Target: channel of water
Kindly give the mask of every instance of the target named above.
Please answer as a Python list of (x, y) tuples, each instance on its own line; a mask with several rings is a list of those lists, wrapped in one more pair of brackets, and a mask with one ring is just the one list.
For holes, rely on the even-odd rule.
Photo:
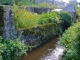
[(59, 41), (59, 39), (57, 38), (55, 38), (50, 41), (44, 44), (30, 52), (29, 52), (27, 56), (22, 57), (22, 59), (20, 60), (61, 60), (63, 54), (64, 48), (65, 47), (60, 46)]

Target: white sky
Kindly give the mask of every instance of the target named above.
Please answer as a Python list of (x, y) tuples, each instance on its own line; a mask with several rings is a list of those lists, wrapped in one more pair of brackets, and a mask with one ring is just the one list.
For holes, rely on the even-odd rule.
[[(65, 2), (69, 3), (69, 0), (62, 0)], [(80, 0), (76, 0), (79, 2), (80, 2)]]
[(79, 2), (80, 2), (80, 0), (76, 0)]
[(68, 0), (63, 0), (63, 1), (68, 3), (70, 1)]

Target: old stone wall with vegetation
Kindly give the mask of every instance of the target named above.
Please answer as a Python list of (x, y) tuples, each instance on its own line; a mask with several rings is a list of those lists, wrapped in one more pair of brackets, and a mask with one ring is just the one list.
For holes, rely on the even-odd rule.
[[(60, 33), (62, 33), (62, 28), (64, 27), (61, 26), (61, 22), (64, 20), (60, 21), (59, 18), (60, 20), (59, 15), (59, 14), (55, 12), (47, 13), (43, 13), (39, 15), (35, 13), (32, 13), (28, 11), (26, 11), (26, 7), (22, 8), (24, 9), (18, 9), (21, 8), (16, 5), (12, 6), (14, 7), (4, 5), (3, 7), (2, 5), (4, 13), (3, 14), (3, 18), (2, 16), (3, 20), (3, 24), (4, 22), (3, 27), (3, 31), (4, 31), (2, 36), (4, 37), (2, 38), (9, 39), (15, 39), (19, 37), (20, 37), (21, 40), (24, 40), (27, 45), (30, 44), (30, 45), (34, 45), (36, 42), (35, 41), (39, 40), (40, 42), (44, 42), (52, 38)], [(66, 14), (68, 13), (65, 14), (62, 14), (68, 16)], [(70, 17), (71, 17), (69, 14), (68, 14), (69, 16)], [(70, 20), (72, 19), (68, 19)]]
[[(22, 35), (21, 37), (21, 39), (25, 39), (27, 42), (29, 39), (26, 37), (23, 38), (23, 35), (25, 36), (25, 35), (27, 36), (28, 34), (29, 36), (36, 35), (31, 40), (34, 39), (33, 41), (35, 40), (34, 38), (36, 37), (36, 40), (39, 40), (40, 38), (39, 36), (40, 36), (40, 34), (42, 34), (43, 32), (45, 32), (44, 34), (46, 35), (45, 33), (49, 32), (47, 30), (48, 30), (48, 28), (51, 29), (50, 26), (48, 27), (48, 24), (44, 24), (44, 25), (39, 25), (39, 27), (37, 27), (37, 25), (36, 25), (36, 28), (34, 28), (35, 26), (34, 25), (35, 25), (35, 23), (32, 23), (33, 24), (33, 26), (32, 25), (30, 26), (30, 23), (29, 26), (26, 25), (26, 27), (25, 27), (25, 25), (21, 25), (21, 24), (24, 24), (24, 23), (21, 23), (20, 26), (15, 25), (17, 24), (14, 19), (15, 19), (15, 16), (14, 17), (15, 13), (14, 14), (11, 6), (6, 6), (6, 5), (1, 6), (0, 11), (3, 11), (0, 13), (1, 14), (1, 17), (0, 18), (1, 20), (0, 21), (1, 24), (0, 26), (1, 26), (1, 35), (4, 39), (15, 39), (15, 38), (18, 38), (20, 35)], [(57, 24), (50, 23), (50, 25), (56, 26), (54, 28), (56, 29), (57, 28)], [(27, 29), (23, 29), (24, 27), (26, 28), (26, 27), (31, 27)], [(33, 17), (34, 20), (35, 16), (38, 16), (35, 14), (35, 16)], [(31, 15), (31, 13), (27, 15)], [(22, 28), (19, 30), (19, 28)], [(46, 37), (43, 35), (43, 37)], [(29, 44), (31, 41), (29, 41)], [(23, 18), (25, 18), (24, 16)], [(38, 32), (38, 30), (40, 31)], [(42, 32), (40, 32), (42, 30)], [(22, 31), (24, 32), (22, 33)], [(47, 31), (47, 32), (44, 31)], [(16, 14), (16, 15), (18, 15)], [(21, 15), (21, 16), (23, 16)], [(25, 22), (23, 21), (23, 22)], [(4, 29), (2, 30), (2, 29)], [(30, 30), (30, 29), (32, 29)], [(2, 32), (2, 31), (4, 31)], [(47, 39), (47, 40), (49, 40)], [(19, 16), (18, 17), (19, 17)], [(19, 22), (19, 21), (18, 22)], [(35, 22), (36, 22), (36, 21)], [(45, 22), (46, 23), (46, 22)], [(32, 26), (32, 27), (31, 26)], [(56, 27), (56, 28), (55, 28)], [(18, 29), (18, 30), (17, 30)], [(45, 30), (46, 29), (46, 30)], [(55, 30), (54, 30), (55, 31)], [(57, 30), (56, 30), (57, 31)], [(23, 35), (22, 34), (23, 34)], [(55, 34), (56, 35), (56, 34)], [(36, 36), (37, 36), (37, 37)], [(26, 38), (26, 39), (25, 38)]]

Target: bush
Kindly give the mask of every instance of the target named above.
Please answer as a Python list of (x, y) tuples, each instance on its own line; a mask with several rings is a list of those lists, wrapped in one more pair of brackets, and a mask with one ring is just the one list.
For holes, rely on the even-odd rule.
[(24, 7), (21, 9), (20, 10), (19, 6), (15, 5), (13, 7), (14, 14), (14, 18), (16, 27), (16, 29), (23, 28), (32, 27), (36, 27), (37, 25), (37, 23), (38, 15), (35, 13), (28, 12), (26, 9), (26, 7)]
[(32, 27), (30, 28), (39, 26), (39, 24), (43, 24), (52, 23), (58, 23), (59, 22), (58, 15), (56, 12), (46, 13), (42, 13), (44, 14), (39, 15), (35, 13), (32, 13), (26, 10), (26, 7), (24, 7), (21, 9), (20, 10), (19, 6), (15, 5), (13, 7), (14, 17), (16, 28), (17, 29), (26, 28), (30, 27), (28, 28)]
[[(21, 1), (23, 0), (0, 0), (0, 4), (5, 5), (13, 5), (14, 3), (18, 4), (18, 2), (22, 2), (25, 1), (25, 0)], [(26, 1), (26, 2), (27, 2), (28, 1)]]
[(66, 53), (63, 59), (64, 60), (80, 60), (80, 53), (79, 55), (80, 51), (79, 53), (80, 49), (80, 22), (76, 23), (67, 30), (65, 32), (60, 39), (60, 43), (64, 46), (65, 46), (66, 50), (65, 48)]
[(61, 21), (63, 31), (67, 29), (67, 28), (71, 26), (72, 20), (72, 18), (70, 14), (66, 12), (60, 12), (59, 16)]
[(40, 2), (37, 6), (41, 8), (52, 8), (52, 5), (50, 4), (48, 4), (45, 2), (41, 3)]
[(26, 54), (27, 49), (28, 47), (23, 43), (25, 42), (20, 42), (20, 40), (16, 39), (15, 41), (11, 40), (2, 40), (1, 36), (0, 38), (0, 42), (1, 40), (0, 45), (0, 60), (16, 60), (20, 59), (22, 54)]
[(0, 35), (0, 60), (2, 60), (2, 56), (3, 58), (2, 54), (6, 48), (7, 47), (3, 45), (2, 42), (2, 37)]
[(2, 4), (7, 5), (12, 4), (12, 0), (0, 0), (0, 4)]
[(59, 22), (58, 15), (56, 12), (51, 12), (49, 13), (43, 13), (39, 16), (38, 23), (39, 24), (44, 24), (51, 23), (55, 23)]

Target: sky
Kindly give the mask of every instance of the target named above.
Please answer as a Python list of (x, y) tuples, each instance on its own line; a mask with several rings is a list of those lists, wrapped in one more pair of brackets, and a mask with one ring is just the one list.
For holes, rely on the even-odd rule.
[[(69, 3), (69, 0), (62, 0), (65, 2)], [(80, 2), (80, 0), (76, 0), (79, 2)]]
[(76, 0), (79, 2), (80, 2), (80, 0)]
[(63, 1), (68, 3), (70, 1), (68, 0), (63, 0)]

